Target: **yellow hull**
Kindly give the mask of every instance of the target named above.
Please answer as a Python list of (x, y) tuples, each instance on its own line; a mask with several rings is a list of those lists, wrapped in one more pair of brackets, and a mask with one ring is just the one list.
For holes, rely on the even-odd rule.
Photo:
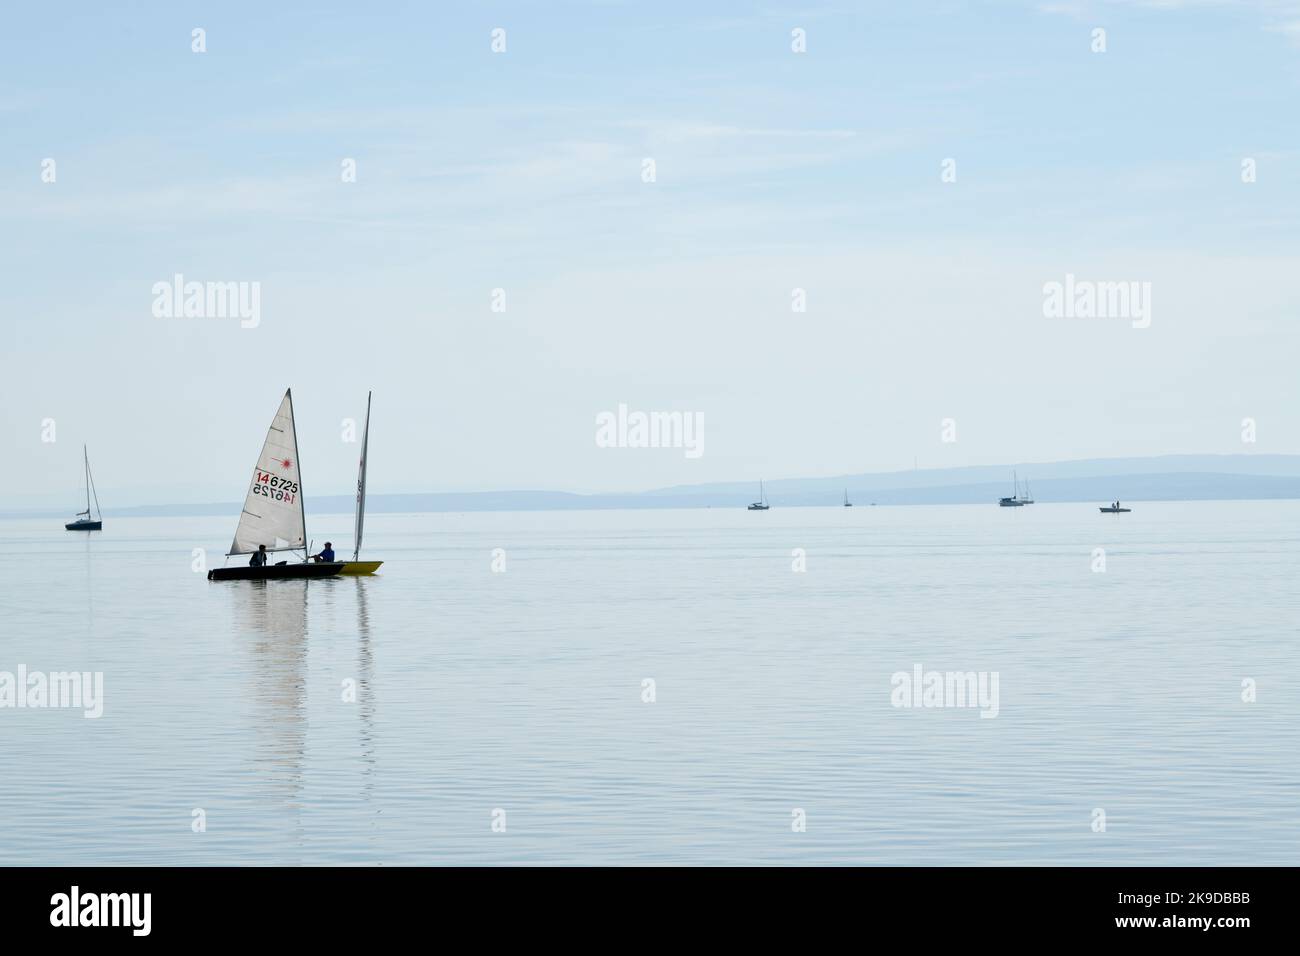
[(374, 574), (383, 563), (382, 561), (345, 561), (342, 568), (338, 573), (341, 575), (367, 575)]

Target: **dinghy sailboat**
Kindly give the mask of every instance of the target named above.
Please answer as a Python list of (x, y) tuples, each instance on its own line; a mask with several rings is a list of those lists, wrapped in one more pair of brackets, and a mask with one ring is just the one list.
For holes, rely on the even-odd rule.
[(342, 562), (308, 562), (304, 504), (291, 390), (287, 390), (267, 433), (227, 557), (253, 555), (264, 547), (267, 554), (302, 550), (304, 561), (257, 565), (215, 568), (208, 571), (208, 580), (259, 580), (289, 578), (313, 578), (337, 575), (343, 567)]
[(368, 436), (372, 393), (368, 393), (366, 419), (362, 445), (357, 487), (357, 500), (355, 516), (354, 553), (353, 561), (343, 561), (343, 567), (340, 573), (346, 575), (365, 575), (374, 574), (383, 563), (382, 561), (359, 561), (364, 525), (368, 452)]
[(845, 489), (844, 494), (844, 498), (843, 507), (852, 507), (852, 504), (849, 500), (847, 493), (847, 489)]
[[(65, 530), (74, 531), (95, 531), (102, 530), (102, 514), (99, 505), (88, 460), (88, 452), (85, 445), (83, 445), (87, 507), (85, 511), (77, 513), (76, 518), (73, 522), (65, 524)], [(91, 498), (94, 494), (95, 513), (99, 516), (92, 519), (91, 508)]]

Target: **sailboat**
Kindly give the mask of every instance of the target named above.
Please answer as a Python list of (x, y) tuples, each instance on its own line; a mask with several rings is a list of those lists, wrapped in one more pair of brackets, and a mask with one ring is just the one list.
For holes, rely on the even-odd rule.
[(362, 445), (357, 487), (357, 500), (355, 516), (354, 557), (352, 561), (345, 561), (340, 573), (344, 575), (365, 575), (374, 574), (383, 563), (382, 561), (359, 561), (364, 524), (368, 451), (368, 436), (372, 393), (368, 393), (366, 421)]
[(1001, 497), (998, 502), (1000, 507), (1021, 507), (1023, 503), (1019, 496), (1018, 481), (1013, 470), (1013, 495), (1008, 497)]
[(847, 489), (845, 489), (844, 494), (844, 498), (843, 507), (851, 507), (853, 506), (848, 497), (847, 493)]
[(303, 562), (270, 564), (215, 568), (208, 571), (208, 580), (259, 580), (289, 578), (313, 578), (337, 575), (343, 567), (342, 562), (308, 563), (304, 504), (291, 390), (287, 390), (267, 433), (227, 557), (255, 554), (264, 545), (268, 554), (302, 550)]
[(769, 506), (766, 502), (762, 479), (760, 482), (760, 496), (759, 500), (748, 505), (747, 510), (754, 511), (762, 511), (769, 510)]
[(1026, 494), (1022, 495), (1020, 493), (1018, 478), (1013, 470), (1013, 495), (1008, 497), (1001, 497), (998, 502), (1000, 507), (1019, 507), (1035, 503), (1028, 493), (1028, 482), (1026, 482)]
[[(95, 531), (102, 530), (102, 514), (99, 505), (88, 460), (88, 451), (83, 444), (87, 509), (77, 513), (76, 518), (73, 522), (65, 524), (65, 530), (74, 531)], [(91, 517), (91, 498), (94, 494), (95, 513), (99, 516), (96, 519)]]

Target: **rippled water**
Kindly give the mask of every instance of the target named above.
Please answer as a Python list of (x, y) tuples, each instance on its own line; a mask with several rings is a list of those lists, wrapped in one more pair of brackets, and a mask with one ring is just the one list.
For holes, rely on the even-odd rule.
[[(1300, 697), (1295, 662), (1300, 502), (1138, 503), (1132, 515), (1102, 516), (1088, 505), (914, 507), (370, 516), (368, 556), (389, 562), (374, 579), (211, 583), (191, 569), (193, 547), (223, 551), (231, 519), (109, 519), (102, 534), (67, 534), (58, 521), (0, 521), (0, 671), (103, 671), (104, 716), (86, 720), (79, 710), (0, 709), (0, 864), (487, 863), (1010, 863), (1295, 864), (1300, 857)], [(999, 673), (999, 716), (983, 720), (976, 709), (907, 709), (891, 706), (891, 674), (923, 668)], [(312, 537), (349, 541), (350, 516), (313, 517)], [(806, 573), (792, 572), (792, 549), (806, 549)], [(492, 571), (492, 549), (505, 549), (505, 572)], [(1257, 682), (1257, 701), (1242, 701), (1245, 678)], [(1094, 548), (1105, 548), (1106, 571), (1093, 572)], [(206, 832), (192, 832), (194, 809), (206, 814)], [(795, 809), (806, 813), (806, 833), (791, 828)], [(505, 832), (492, 832), (495, 809), (505, 810)], [(1092, 831), (1096, 808), (1105, 811), (1106, 832)], [(654, 682), (655, 702), (643, 702), (643, 680)], [(344, 700), (344, 681), (356, 681), (356, 702)]]

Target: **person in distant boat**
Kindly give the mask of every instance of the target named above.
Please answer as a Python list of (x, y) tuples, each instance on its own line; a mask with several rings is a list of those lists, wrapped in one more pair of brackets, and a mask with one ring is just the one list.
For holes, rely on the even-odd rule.
[(268, 556), (266, 550), (266, 545), (259, 545), (259, 550), (253, 553), (248, 564), (254, 567), (261, 567), (266, 565)]
[(332, 548), (332, 543), (327, 541), (321, 552), (312, 556), (318, 563), (333, 563), (335, 560), (335, 554)]

